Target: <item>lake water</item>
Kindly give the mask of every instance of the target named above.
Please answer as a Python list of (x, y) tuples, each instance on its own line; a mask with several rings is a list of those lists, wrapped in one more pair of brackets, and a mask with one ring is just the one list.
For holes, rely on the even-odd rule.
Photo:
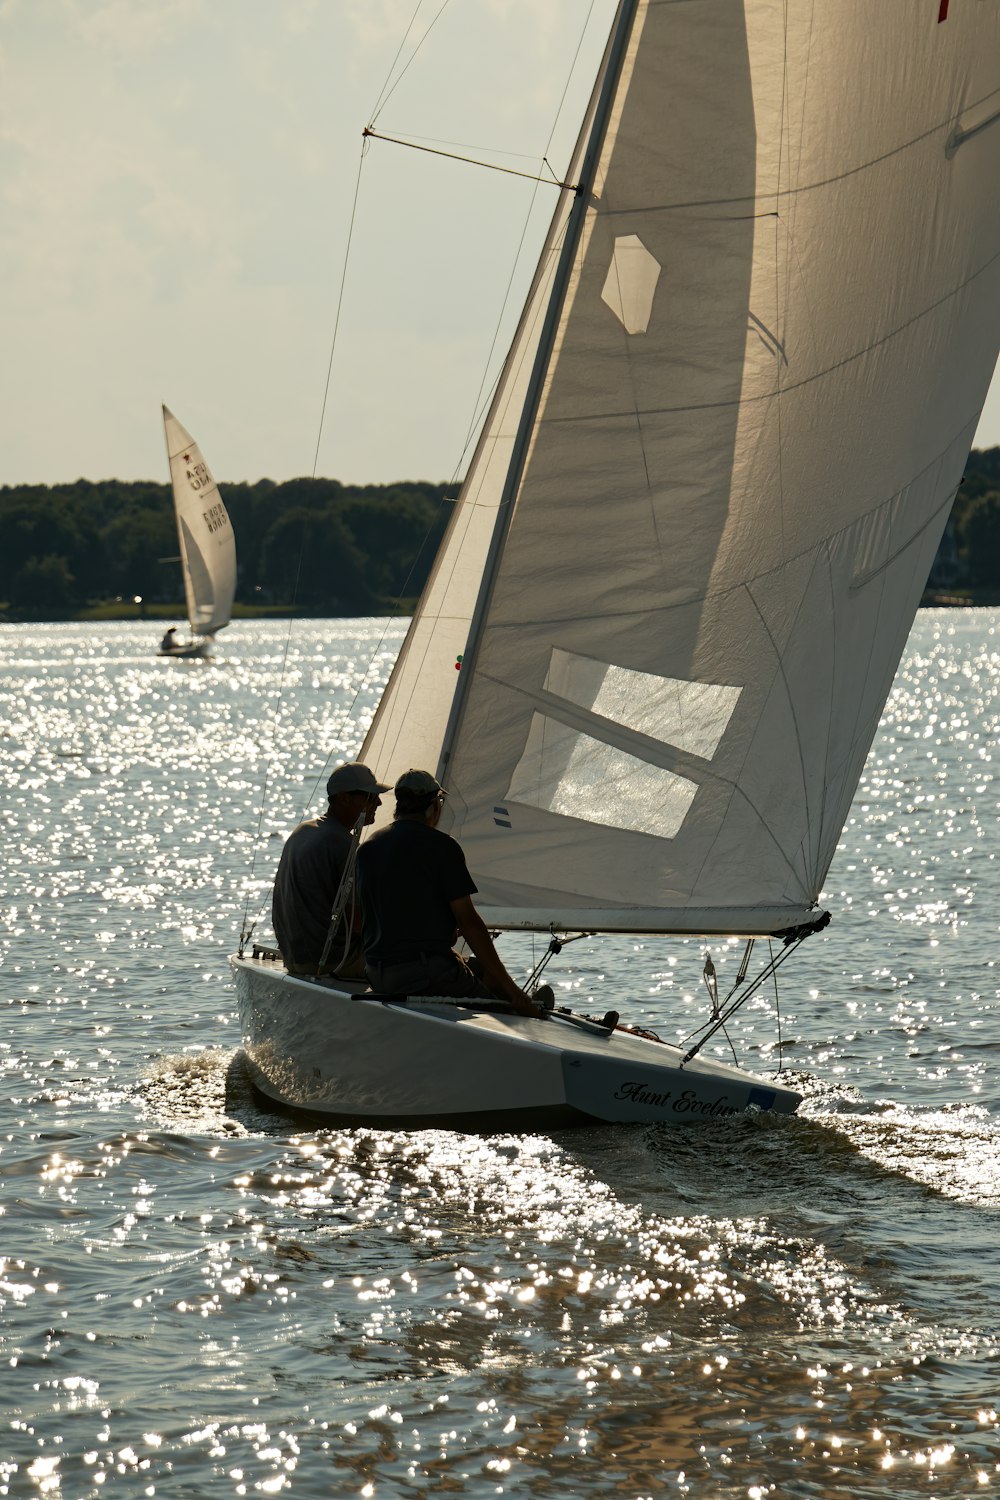
[[(307, 1131), (254, 1107), (241, 1066), (227, 961), (244, 913), (264, 902), (284, 833), (316, 798), (328, 762), (353, 754), (402, 632), (371, 621), (233, 624), (213, 664), (155, 660), (156, 625), (2, 627), (0, 1087), (0, 1495), (394, 1497), (949, 1497), (1000, 1494), (1000, 1195), (998, 1030), (1000, 611), (920, 614), (825, 893), (835, 921), (781, 970), (780, 1017), (784, 1065), (812, 1079), (799, 1116), (480, 1138), (433, 1132)], [(548, 972), (561, 1000), (684, 1036), (704, 1018), (703, 944), (614, 938), (575, 943)], [(750, 1003), (729, 1030), (739, 1057), (757, 1070), (778, 1066), (773, 993)], [(723, 982), (735, 972), (738, 950), (712, 946)], [(527, 967), (530, 939), (502, 945), (513, 969)]]

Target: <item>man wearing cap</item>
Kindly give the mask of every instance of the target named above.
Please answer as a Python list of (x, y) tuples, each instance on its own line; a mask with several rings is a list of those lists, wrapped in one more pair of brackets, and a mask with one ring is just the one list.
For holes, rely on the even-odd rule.
[[(388, 790), (363, 763), (347, 763), (336, 768), (327, 781), (328, 808), (324, 816), (298, 824), (285, 843), (276, 875), (272, 903), (272, 923), (287, 972), (299, 975), (318, 975), (329, 929), (333, 907), (352, 845), (352, 831), (362, 817), (365, 825), (372, 823), (380, 803), (380, 793)], [(345, 956), (343, 935), (339, 931), (322, 972), (346, 978), (365, 978), (364, 959), (360, 938), (360, 925), (356, 921)]]
[[(358, 868), (363, 910), (363, 938), (368, 979), (376, 993), (504, 999), (519, 1013), (537, 1015), (540, 1009), (506, 972), (486, 927), (471, 899), (476, 890), (459, 843), (438, 828), (445, 792), (434, 776), (424, 770), (409, 770), (395, 784), (396, 807), (392, 824), (371, 835), (358, 852)], [(479, 962), (480, 978), (453, 949), (460, 933)]]

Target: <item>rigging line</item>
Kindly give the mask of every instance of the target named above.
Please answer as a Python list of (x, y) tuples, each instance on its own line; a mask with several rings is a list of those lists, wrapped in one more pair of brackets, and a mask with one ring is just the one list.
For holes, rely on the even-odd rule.
[(289, 616), (282, 657), (282, 663), (272, 722), (271, 752), (265, 760), (263, 780), (259, 805), (257, 826), (254, 838), (248, 887), (244, 909), (238, 956), (242, 957), (246, 945), (266, 904), (266, 896), (259, 902), (253, 921), (248, 925), (251, 893), (255, 876), (257, 857), (261, 842), (261, 832), (276, 738), (289, 654), (294, 613), (297, 602), (305, 544), (305, 520), (303, 526), (292, 593), (293, 614)]
[[(488, 394), (484, 397), (487, 375), (497, 344), (526, 239), (531, 216), (537, 196), (537, 190), (531, 194), (491, 342), (484, 364), (483, 373), (467, 435), (453, 475), (456, 476), (498, 388), (503, 372), (502, 366), (490, 386)], [(571, 81), (579, 60), (584, 38), (591, 21), (596, 0), (592, 0), (579, 32), (574, 52), (567, 69), (561, 93), (554, 114), (541, 159), (556, 178), (548, 159), (558, 122), (563, 112)]]
[[(433, 529), (433, 524), (428, 526), (415, 554), (408, 573), (387, 617), (387, 622), (370, 654), (364, 674), (350, 702), (345, 708), (331, 735), (331, 745), (335, 746), (340, 740), (345, 726), (350, 723), (359, 698), (367, 686), (373, 665), (383, 647), (390, 624), (401, 617), (403, 600), (408, 596), (408, 586)], [(331, 748), (314, 780), (303, 811), (313, 804), (319, 787), (326, 775), (334, 752)], [(292, 626), (295, 620), (290, 617), (278, 691), (278, 704), (282, 698)], [(256, 849), (260, 842), (260, 833), (270, 765), (266, 768), (251, 875), (252, 880), (256, 859)], [(299, 563), (293, 595), (293, 604), (297, 598), (299, 576), (304, 548), (304, 541), (299, 556)], [(257, 909), (253, 926), (259, 918), (267, 902), (266, 894)], [(443, 496), (439, 507), (454, 503), (454, 497)], [(246, 909), (244, 915), (244, 929), (246, 925)], [(277, 708), (274, 721), (277, 725)], [(249, 934), (245, 932), (244, 943)]]
[(474, 158), (420, 144), (414, 141), (392, 136), (374, 130), (367, 125), (362, 132), (363, 137), (377, 139), (448, 159), (482, 167), (489, 170), (572, 191), (579, 191), (579, 185), (561, 181), (554, 176), (546, 177)]
[[(358, 204), (365, 149), (363, 142), (359, 163), (346, 249), (343, 264), (318, 432), (312, 474), (315, 479), (332, 377), (332, 372)], [(372, 666), (383, 646), (390, 623), (401, 616), (402, 602), (407, 595), (407, 589), (434, 526), (429, 524), (415, 554), (401, 589), (387, 618), (387, 623), (369, 656), (369, 661), (362, 679), (339, 721), (331, 738), (331, 744), (336, 745), (346, 724), (350, 723), (358, 700), (367, 685)], [(310, 805), (329, 765), (333, 753), (331, 749), (314, 783), (309, 800)], [(451, 503), (450, 497), (443, 497), (440, 504)]]
[[(424, 136), (410, 133), (403, 144), (424, 143), (432, 143), (438, 146), (450, 146), (463, 151), (502, 155), (526, 161), (538, 161), (539, 157), (537, 152), (522, 152), (446, 138)], [(547, 155), (543, 155), (541, 159), (548, 166), (554, 181), (557, 176), (547, 159)], [(379, 138), (394, 139), (390, 137), (383, 137), (377, 132), (373, 132)], [(548, 142), (551, 144), (551, 131)]]
[[(409, 595), (409, 586), (434, 527), (433, 521), (427, 527), (414, 556), (400, 590), (397, 594), (377, 642), (370, 652), (363, 676), (355, 691), (354, 696), (346, 706), (331, 736), (331, 744), (335, 745), (339, 741), (345, 726), (351, 722), (357, 702), (367, 686), (373, 666), (384, 645), (390, 625), (401, 618), (403, 602)], [(310, 805), (315, 797), (318, 788), (325, 775), (333, 754), (332, 748), (314, 782), (309, 799)], [(445, 495), (440, 498), (436, 514), (440, 514), (443, 506), (454, 505), (456, 497)]]
[[(364, 152), (363, 149), (359, 162), (335, 316), (312, 468), (312, 479), (317, 477), (318, 462), (328, 402), (348, 265), (357, 210)], [(276, 738), (290, 649), (294, 615), (289, 617), (285, 640), (272, 729), (272, 746)], [(250, 874), (251, 890), (255, 871), (271, 769), (270, 756), (265, 767)], [(266, 904), (266, 894), (259, 904), (252, 924), (247, 928), (250, 903), (250, 891), (248, 890), (244, 911), (241, 948), (249, 937)], [(306, 538), (306, 522), (304, 517), (292, 601), (293, 607), (297, 602)], [(314, 784), (307, 805), (311, 804), (323, 772)], [(329, 762), (329, 753), (324, 770)]]
[[(452, 141), (445, 136), (433, 135), (409, 135), (402, 141), (402, 145), (425, 145), (432, 141), (434, 145), (452, 145), (456, 150), (469, 151), (483, 151), (494, 156), (510, 156), (521, 162), (538, 162), (538, 151), (510, 151), (500, 145), (475, 145), (470, 141)], [(552, 174), (552, 180), (556, 182), (556, 173), (546, 153), (540, 158)], [(380, 134), (377, 129), (372, 131), (378, 141), (393, 141), (394, 136)], [(459, 160), (467, 160), (464, 155)]]
[[(806, 938), (800, 937), (788, 942), (775, 958), (772, 943), (769, 939), (769, 961), (751, 980), (747, 988), (738, 997), (739, 979), (735, 982), (719, 1008), (719, 1014), (697, 1026), (682, 1039), (687, 1042), (702, 1032), (706, 1033), (693, 1049), (697, 1052), (722, 1024), (729, 1019), (757, 992), (766, 980)], [(755, 941), (750, 939), (748, 947)]]
[(768, 945), (772, 968), (771, 972), (774, 989), (775, 1005), (777, 1025), (778, 1069), (779, 1075), (783, 1070), (782, 1038), (780, 1002), (776, 969), (773, 965), (773, 950), (770, 938)]
[[(682, 1064), (689, 1062), (699, 1053), (711, 1038), (720, 1028), (724, 1030), (725, 1024), (740, 1007), (746, 1003), (769, 975), (766, 967), (751, 983), (748, 989), (740, 996), (725, 1007), (717, 1021), (708, 1023), (702, 1028), (704, 1035), (687, 1051), (682, 1060)], [(771, 958), (770, 969), (772, 973), (792, 955), (806, 938), (802, 936), (788, 942), (777, 956)]]
[(316, 479), (320, 447), (322, 440), (331, 383), (333, 366), (343, 302), (348, 267), (353, 240), (360, 191), (361, 177), (365, 153), (364, 144), (359, 157), (357, 175), (348, 230), (348, 236), (343, 261), (325, 382), (312, 468), (312, 477)]
[[(339, 289), (312, 467), (312, 479), (317, 477), (319, 454), (324, 429), (347, 272), (357, 211), (364, 154), (363, 148), (360, 156)], [(266, 904), (266, 896), (259, 904), (252, 924), (248, 927), (251, 891), (254, 878), (271, 770), (271, 757), (266, 761), (250, 873), (250, 889), (247, 893), (241, 932), (241, 952)], [(277, 735), (284, 684), (286, 678), (294, 614), (289, 619), (286, 633), (272, 727), (272, 748)], [(293, 608), (297, 602), (306, 540), (306, 522), (304, 517), (292, 595)], [(309, 799), (310, 804), (315, 794), (317, 781)]]
[(720, 1023), (720, 1027), (725, 1038), (731, 1050), (735, 1065), (739, 1068), (739, 1058), (734, 1045), (726, 1029), (724, 1019)]
[(449, 3), (449, 0), (442, 0), (441, 6), (417, 43), (406, 64), (389, 88), (389, 80), (401, 54), (407, 38), (414, 25), (422, 4), (422, 0), (418, 0), (418, 4), (395, 57), (371, 118), (373, 124), (409, 69)]
[(375, 103), (372, 118), (374, 119), (388, 96), (387, 93), (393, 73), (398, 63), (407, 39), (415, 23), (424, 0), (418, 0), (410, 21), (402, 37), (383, 84)]

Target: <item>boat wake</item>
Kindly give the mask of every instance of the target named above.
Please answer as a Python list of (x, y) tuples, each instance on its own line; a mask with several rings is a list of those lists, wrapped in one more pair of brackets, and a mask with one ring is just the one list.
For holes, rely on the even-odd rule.
[(971, 1205), (1000, 1206), (1000, 1139), (994, 1117), (982, 1106), (967, 1104), (930, 1108), (875, 1103), (867, 1114), (837, 1115), (827, 1121), (847, 1136), (858, 1151), (868, 1160), (887, 1170), (904, 1176), (945, 1197)]
[(287, 1133), (288, 1120), (261, 1109), (256, 1100), (245, 1066), (243, 1050), (209, 1048), (198, 1052), (168, 1055), (158, 1060), (149, 1073), (140, 1080), (138, 1094), (147, 1115), (161, 1128), (185, 1133), (239, 1135)]

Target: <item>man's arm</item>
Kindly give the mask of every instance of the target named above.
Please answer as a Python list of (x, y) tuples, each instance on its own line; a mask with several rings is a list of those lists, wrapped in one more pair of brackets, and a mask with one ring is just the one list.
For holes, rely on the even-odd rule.
[(474, 905), (470, 895), (450, 901), (450, 907), (459, 931), (480, 963), (483, 982), (496, 992), (508, 1000), (514, 1010), (522, 1014), (536, 1016), (541, 1014), (530, 998), (514, 981), (503, 966), (487, 927)]

